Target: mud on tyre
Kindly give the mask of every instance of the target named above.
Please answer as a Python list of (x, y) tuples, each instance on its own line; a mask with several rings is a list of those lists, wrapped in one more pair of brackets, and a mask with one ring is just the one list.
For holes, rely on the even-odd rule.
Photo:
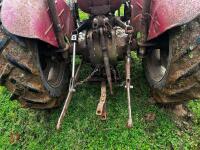
[(144, 60), (144, 66), (147, 79), (151, 87), (154, 100), (158, 103), (163, 103), (167, 104), (172, 103), (183, 103), (189, 100), (200, 99), (200, 17), (197, 18), (185, 25), (176, 28), (169, 31), (167, 35), (166, 34), (164, 38), (165, 42), (164, 45), (158, 47), (158, 49), (151, 50), (148, 55)]
[[(64, 84), (68, 85), (66, 83), (68, 79), (67, 78), (63, 79), (66, 74), (65, 72), (61, 78), (63, 80), (57, 83), (63, 83), (56, 85), (58, 87), (52, 88), (48, 88), (49, 85), (46, 81), (44, 85), (45, 75), (41, 75), (42, 71), (41, 65), (42, 64), (38, 65), (36, 49), (34, 47), (36, 42), (23, 38), (19, 38), (15, 36), (11, 36), (7, 35), (1, 26), (0, 39), (1, 42), (0, 47), (0, 85), (6, 86), (12, 94), (11, 99), (18, 99), (24, 106), (32, 108), (47, 109), (57, 107), (65, 96), (65, 92), (66, 88), (63, 84)], [(50, 64), (48, 61), (46, 65)]]

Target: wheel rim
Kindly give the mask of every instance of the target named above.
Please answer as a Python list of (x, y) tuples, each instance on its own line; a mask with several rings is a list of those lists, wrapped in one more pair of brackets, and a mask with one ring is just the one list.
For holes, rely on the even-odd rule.
[(44, 76), (44, 78), (50, 87), (55, 88), (59, 86), (60, 86), (61, 83), (63, 79), (65, 68), (65, 63), (61, 62), (59, 64), (58, 58), (60, 57), (55, 57), (49, 58), (42, 55), (40, 57), (40, 63), (42, 72)]
[(64, 91), (65, 89), (66, 91), (68, 81), (69, 79), (67, 70), (69, 69), (68, 65), (62, 56), (61, 53), (58, 53), (53, 49), (48, 48), (47, 46), (38, 44), (37, 58), (40, 72), (40, 74), (44, 87), (49, 91), (50, 95), (54, 97), (58, 97), (62, 95)]
[(150, 51), (146, 59), (146, 62), (148, 73), (152, 80), (156, 81), (154, 82), (159, 82), (164, 78), (167, 73), (167, 72), (169, 65), (169, 49), (167, 48), (157, 48), (159, 49), (154, 49)]

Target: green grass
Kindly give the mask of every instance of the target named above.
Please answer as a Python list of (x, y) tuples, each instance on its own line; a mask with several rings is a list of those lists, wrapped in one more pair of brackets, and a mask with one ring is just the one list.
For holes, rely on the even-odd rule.
[[(122, 149), (200, 149), (200, 102), (193, 102), (189, 103), (189, 107), (195, 115), (193, 123), (189, 124), (185, 129), (177, 127), (173, 120), (171, 115), (164, 110), (148, 103), (148, 99), (150, 95), (148, 86), (144, 77), (144, 73), (139, 59), (137, 59), (133, 66), (132, 83), (134, 87), (132, 90), (132, 106), (134, 121), (134, 127), (131, 129), (127, 129), (125, 125), (127, 120), (127, 103), (125, 90), (121, 87), (115, 87), (115, 96), (108, 96), (108, 121), (102, 122), (95, 114), (96, 108), (100, 93), (100, 86), (87, 84), (79, 87), (75, 95), (74, 96), (67, 115), (65, 118), (61, 131), (56, 131), (55, 128), (57, 120), (61, 111), (61, 108), (48, 111), (40, 111), (21, 108), (17, 101), (10, 101), (9, 99), (10, 95), (5, 88), (0, 87), (0, 149), (35, 149), (33, 150), (43, 149)], [(144, 120), (144, 116), (149, 113), (156, 113), (156, 118), (154, 121), (148, 122)], [(81, 74), (86, 75), (90, 70), (89, 66), (85, 66)], [(20, 138), (12, 138), (12, 134), (19, 137)], [(120, 69), (123, 65), (121, 63)], [(121, 73), (123, 73), (122, 68)]]

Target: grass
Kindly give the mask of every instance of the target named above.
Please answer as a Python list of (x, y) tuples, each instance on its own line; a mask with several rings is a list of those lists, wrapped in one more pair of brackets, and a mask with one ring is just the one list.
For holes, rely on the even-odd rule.
[[(55, 126), (61, 110), (61, 108), (48, 111), (33, 110), (21, 108), (17, 101), (9, 101), (10, 94), (4, 87), (0, 87), (0, 149), (50, 149), (133, 149), (200, 149), (200, 129), (199, 125), (200, 121), (200, 102), (193, 102), (189, 103), (189, 107), (195, 115), (193, 123), (186, 128), (179, 128), (172, 119), (172, 115), (166, 112), (166, 111), (148, 103), (149, 93), (149, 89), (146, 82), (140, 60), (136, 58), (133, 68), (132, 79), (133, 79), (132, 83), (134, 86), (132, 90), (132, 106), (134, 121), (134, 125), (133, 129), (128, 130), (125, 126), (127, 119), (127, 103), (125, 90), (121, 87), (115, 87), (115, 96), (108, 96), (108, 121), (102, 122), (95, 114), (96, 108), (100, 93), (100, 86), (87, 84), (80, 87), (79, 88), (74, 96), (67, 115), (63, 124), (61, 132), (56, 131)], [(148, 122), (144, 120), (144, 116), (149, 113), (156, 113), (156, 120)], [(85, 66), (81, 74), (86, 75), (90, 70), (89, 66)], [(122, 63), (120, 67), (121, 69), (123, 64)]]

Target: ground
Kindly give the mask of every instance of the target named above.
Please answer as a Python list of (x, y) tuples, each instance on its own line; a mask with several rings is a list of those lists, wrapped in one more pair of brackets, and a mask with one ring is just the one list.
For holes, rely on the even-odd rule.
[[(108, 97), (108, 121), (102, 122), (95, 114), (96, 108), (100, 94), (100, 85), (93, 85), (87, 84), (79, 87), (73, 99), (66, 117), (65, 118), (61, 131), (56, 131), (55, 126), (61, 110), (61, 108), (48, 111), (41, 111), (22, 108), (17, 101), (13, 101), (9, 100), (10, 94), (4, 87), (0, 87), (0, 149), (61, 149), (199, 149), (200, 147), (200, 102), (196, 101), (192, 101), (188, 105), (194, 116), (193, 120), (189, 122), (185, 121), (177, 121), (172, 114), (165, 110), (149, 103), (150, 92), (144, 74), (140, 60), (134, 56), (135, 61), (132, 70), (133, 85), (132, 94), (132, 105), (134, 126), (131, 130), (126, 128), (127, 115), (127, 103), (125, 89), (117, 85), (114, 90), (115, 94), (116, 95)], [(83, 77), (91, 70), (86, 64), (82, 70)], [(123, 62), (119, 67), (123, 74)], [(150, 114), (150, 120), (146, 119)]]

